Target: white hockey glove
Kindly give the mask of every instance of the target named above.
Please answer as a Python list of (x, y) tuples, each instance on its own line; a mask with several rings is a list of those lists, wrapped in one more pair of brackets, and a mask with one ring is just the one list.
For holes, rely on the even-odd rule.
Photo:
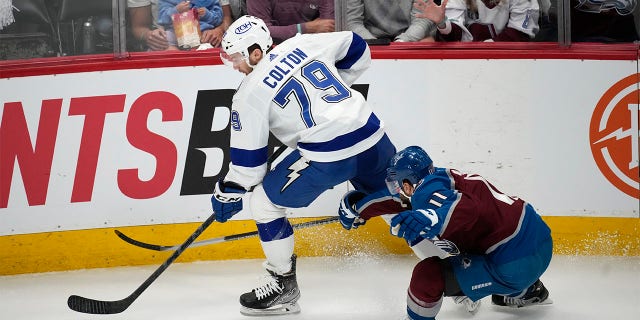
[(243, 209), (242, 197), (246, 190), (239, 185), (233, 182), (225, 182), (221, 179), (216, 183), (211, 200), (213, 210), (215, 213), (215, 220), (219, 222), (224, 222)]
[(355, 203), (363, 198), (367, 195), (363, 192), (354, 190), (346, 193), (341, 200), (340, 205), (338, 212), (341, 224), (346, 230), (355, 229), (362, 225), (366, 224), (366, 220), (360, 218), (358, 213), (355, 208)]
[(414, 242), (408, 243), (413, 251), (420, 260), (433, 256), (437, 256), (443, 259), (460, 254), (460, 252), (456, 245), (452, 242), (444, 239), (440, 239), (436, 238), (432, 240), (430, 239), (426, 239), (422, 237), (418, 237)]

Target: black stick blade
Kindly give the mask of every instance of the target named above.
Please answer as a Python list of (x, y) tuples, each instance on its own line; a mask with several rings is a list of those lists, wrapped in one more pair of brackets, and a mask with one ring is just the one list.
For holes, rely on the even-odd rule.
[(132, 293), (127, 297), (121, 300), (113, 301), (100, 301), (73, 295), (68, 298), (68, 305), (72, 310), (84, 313), (97, 314), (112, 314), (119, 313), (127, 309), (177, 258), (178, 258), (187, 247), (191, 245), (196, 238), (215, 221), (215, 212), (202, 223), (182, 245), (161, 265)]
[(139, 241), (129, 237), (118, 230), (114, 230), (114, 231), (119, 238), (130, 244), (143, 248), (150, 250), (160, 251), (175, 250), (175, 248), (173, 247), (177, 247), (179, 246), (166, 246), (151, 244)]
[(120, 313), (127, 309), (130, 306), (131, 302), (129, 299), (125, 299), (116, 301), (103, 301), (91, 299), (75, 295), (71, 295), (68, 299), (67, 303), (70, 309), (78, 312), (90, 314), (113, 314)]

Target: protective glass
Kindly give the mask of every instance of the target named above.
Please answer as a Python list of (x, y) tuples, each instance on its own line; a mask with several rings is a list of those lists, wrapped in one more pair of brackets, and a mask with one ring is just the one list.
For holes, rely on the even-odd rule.
[(224, 50), (220, 50), (220, 55), (222, 62), (226, 65), (230, 67), (233, 67), (239, 65), (244, 59), (242, 53), (238, 52), (234, 53), (230, 55), (225, 52)]

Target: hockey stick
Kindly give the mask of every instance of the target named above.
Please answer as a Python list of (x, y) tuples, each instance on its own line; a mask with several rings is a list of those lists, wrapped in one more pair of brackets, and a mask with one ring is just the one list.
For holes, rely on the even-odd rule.
[(132, 293), (124, 299), (112, 301), (104, 301), (87, 298), (75, 295), (71, 295), (68, 299), (67, 303), (70, 309), (81, 313), (98, 314), (111, 314), (120, 313), (124, 311), (164, 272), (200, 234), (215, 221), (215, 212), (202, 223), (186, 241), (152, 274)]
[[(190, 246), (199, 235), (215, 221), (215, 211), (190, 235), (184, 243), (179, 246), (177, 250), (140, 285), (135, 291), (125, 298), (120, 300), (110, 301), (97, 300), (75, 295), (71, 295), (68, 299), (67, 303), (70, 309), (81, 313), (98, 314), (113, 314), (120, 313), (127, 309), (161, 274), (179, 257), (186, 248)], [(287, 148), (283, 144), (270, 156), (267, 162), (270, 164)]]
[[(173, 251), (179, 249), (179, 245), (160, 245), (147, 243), (133, 239), (117, 230), (114, 231), (118, 237), (128, 243), (141, 248), (157, 251)], [(194, 242), (188, 247), (191, 248), (208, 245), (238, 240), (253, 237), (258, 235), (258, 231), (251, 231), (253, 232), (248, 232), (215, 238)], [(335, 216), (335, 217), (326, 218), (292, 225), (293, 229), (298, 229), (322, 225), (328, 224), (339, 220), (339, 217)]]

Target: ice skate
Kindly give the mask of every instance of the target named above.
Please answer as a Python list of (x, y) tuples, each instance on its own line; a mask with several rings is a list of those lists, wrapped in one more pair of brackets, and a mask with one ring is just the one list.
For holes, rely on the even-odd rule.
[(261, 285), (249, 292), (245, 293), (240, 296), (240, 302), (242, 306), (240, 310), (241, 313), (248, 316), (256, 316), (277, 315), (299, 313), (300, 308), (297, 302), (300, 296), (299, 290), (296, 277), (296, 257), (295, 253), (291, 258), (292, 264), (291, 270), (284, 274), (278, 274), (270, 269), (266, 265), (269, 275), (265, 276)]
[(452, 297), (455, 303), (464, 306), (464, 307), (470, 314), (475, 315), (478, 311), (480, 307), (481, 303), (481, 300), (475, 301), (475, 302), (466, 296), (454, 296)]
[(502, 306), (506, 306), (516, 308), (524, 307), (534, 305), (538, 305), (551, 304), (552, 302), (548, 297), (549, 293), (540, 280), (537, 280), (534, 284), (527, 289), (524, 293), (517, 296), (513, 297), (498, 295), (492, 295), (492, 303), (496, 305)]

